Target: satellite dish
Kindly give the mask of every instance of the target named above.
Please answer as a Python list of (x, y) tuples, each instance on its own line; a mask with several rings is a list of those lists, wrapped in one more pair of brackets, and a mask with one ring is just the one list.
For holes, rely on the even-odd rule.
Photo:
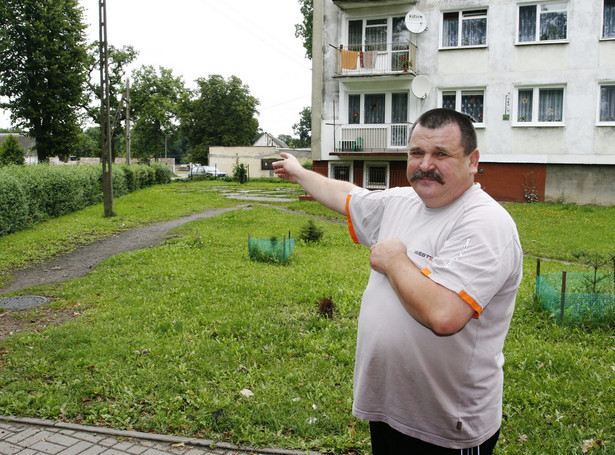
[(425, 30), (427, 25), (425, 15), (417, 9), (413, 9), (406, 14), (405, 19), (405, 24), (408, 30), (413, 33), (420, 33)]
[(423, 99), (430, 93), (431, 85), (429, 80), (426, 76), (420, 75), (414, 78), (411, 85), (411, 89), (413, 94), (418, 98)]

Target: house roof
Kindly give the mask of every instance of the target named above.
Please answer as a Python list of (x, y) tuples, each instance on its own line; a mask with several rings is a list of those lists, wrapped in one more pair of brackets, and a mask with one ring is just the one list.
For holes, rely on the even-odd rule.
[(17, 133), (0, 133), (0, 144), (9, 136), (13, 136), (17, 138), (19, 144), (25, 151), (27, 155), (34, 155), (37, 153), (33, 149), (35, 146), (35, 140), (31, 137), (23, 134)]
[(277, 138), (270, 134), (265, 132), (251, 145), (256, 146), (274, 146), (277, 148), (289, 148), (289, 145), (283, 141)]

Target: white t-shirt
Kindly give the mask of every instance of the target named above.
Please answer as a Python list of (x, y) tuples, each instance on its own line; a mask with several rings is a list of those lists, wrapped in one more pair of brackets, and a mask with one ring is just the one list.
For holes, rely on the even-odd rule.
[(418, 322), (406, 311), (385, 275), (373, 270), (363, 296), (359, 320), (355, 371), (353, 415), (365, 420), (384, 422), (403, 433), (436, 445), (457, 449), (477, 446), (493, 435), (501, 425), (503, 377), (503, 346), (513, 312), (517, 289), (522, 277), (522, 251), (515, 224), (507, 211), (475, 184), (453, 203), (438, 209), (428, 209), (411, 187), (404, 187), (375, 192), (356, 187), (349, 196), (347, 211), (350, 232), (356, 242), (370, 246), (382, 239), (397, 237), (406, 245), (409, 258), (430, 279), (457, 293), (475, 309), (475, 317), (459, 332), (450, 336), (439, 336)]

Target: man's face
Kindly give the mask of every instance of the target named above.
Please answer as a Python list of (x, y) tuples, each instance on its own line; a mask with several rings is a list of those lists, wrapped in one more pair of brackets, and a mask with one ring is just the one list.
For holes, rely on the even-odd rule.
[(437, 208), (445, 206), (457, 199), (472, 185), (474, 180), (473, 176), (477, 173), (479, 153), (476, 148), (469, 156), (465, 156), (461, 141), (461, 134), (459, 128), (456, 124), (449, 124), (436, 129), (430, 129), (418, 124), (414, 129), (409, 144), (409, 153), (407, 169), (407, 177), (411, 185), (428, 208)]

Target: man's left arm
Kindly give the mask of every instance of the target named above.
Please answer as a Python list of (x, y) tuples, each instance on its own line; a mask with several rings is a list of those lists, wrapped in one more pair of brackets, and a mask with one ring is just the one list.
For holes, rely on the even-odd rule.
[(435, 282), (423, 274), (407, 255), (406, 247), (399, 239), (384, 239), (370, 248), (370, 265), (375, 271), (385, 274), (388, 278), (391, 285), (397, 294), (408, 313), (419, 322), (439, 335), (451, 335), (462, 329), (475, 314), (475, 310), (456, 293)]

